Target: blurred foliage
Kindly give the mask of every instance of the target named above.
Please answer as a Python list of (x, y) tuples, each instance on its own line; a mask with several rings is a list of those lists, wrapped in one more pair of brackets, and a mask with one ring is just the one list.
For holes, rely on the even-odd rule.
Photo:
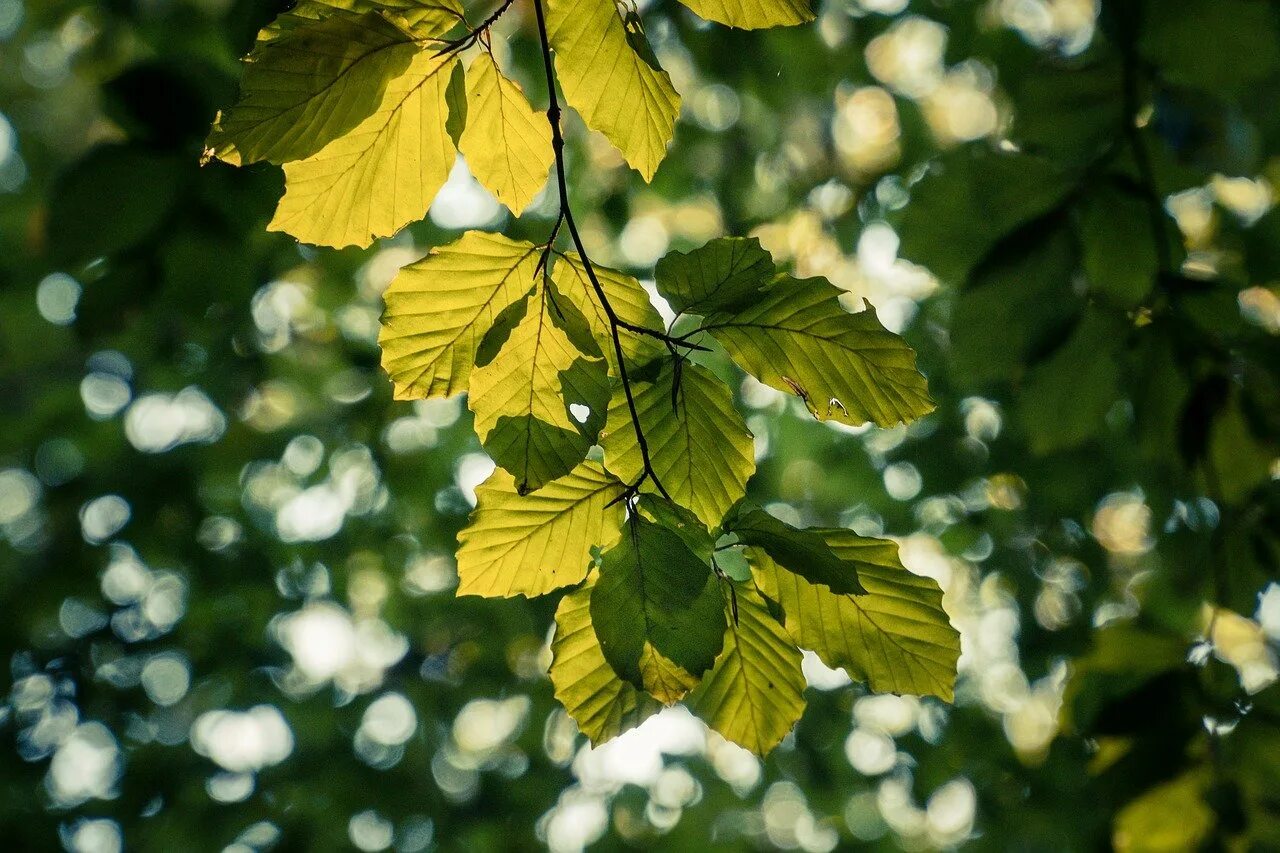
[[(754, 234), (798, 275), (825, 275), (911, 340), (939, 410), (910, 428), (865, 433), (813, 422), (801, 406), (749, 381), (738, 390), (761, 454), (752, 489), (793, 521), (898, 537), (907, 567), (938, 579), (964, 646), (955, 706), (867, 694), (809, 659), (806, 718), (763, 763), (671, 711), (608, 747), (592, 751), (553, 701), (544, 650), (555, 604), (452, 597), (454, 537), (488, 468), (461, 406), (394, 404), (375, 347), (381, 292), (397, 268), (470, 226), (539, 235), (554, 211), (537, 200), (513, 222), (457, 168), (425, 222), (369, 250), (313, 251), (264, 230), (282, 186), (278, 168), (198, 165), (209, 115), (234, 97), (238, 60), (278, 9), (263, 0), (161, 0), (133, 3), (0, 0), (0, 596), (8, 666), (0, 770), (0, 821), (11, 849), (478, 849), (663, 847), (1132, 850), (1280, 849), (1280, 586), (1280, 375), (1280, 214), (1273, 208), (1280, 150), (1280, 11), (1265, 0), (1029, 0), (829, 2), (813, 25), (755, 34), (705, 26), (674, 2), (644, 11), (655, 52), (686, 100), (672, 152), (647, 187), (579, 127), (569, 133), (586, 238), (601, 261), (644, 274), (668, 248), (688, 249), (722, 233)], [(527, 15), (503, 30), (527, 91), (539, 65)]]

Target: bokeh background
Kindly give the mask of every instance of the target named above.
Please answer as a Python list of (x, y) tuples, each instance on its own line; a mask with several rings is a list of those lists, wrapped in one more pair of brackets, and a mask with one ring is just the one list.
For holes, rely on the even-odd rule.
[[(724, 234), (753, 234), (800, 275), (825, 275), (915, 344), (939, 410), (908, 429), (847, 430), (813, 422), (796, 401), (745, 378), (739, 388), (760, 458), (751, 493), (791, 520), (898, 537), (907, 566), (939, 580), (963, 645), (956, 705), (868, 693), (808, 655), (809, 709), (794, 733), (764, 762), (725, 742), (679, 707), (594, 750), (554, 702), (545, 672), (553, 601), (454, 599), (453, 541), (489, 471), (460, 400), (393, 404), (376, 345), (381, 292), (399, 267), (471, 227), (541, 237), (555, 210), (549, 195), (514, 223), (459, 162), (426, 221), (368, 250), (318, 251), (264, 230), (283, 183), (278, 168), (198, 164), (211, 117), (235, 98), (239, 58), (281, 6), (266, 0), (0, 0), (0, 846), (12, 850), (305, 850), (702, 849), (1280, 850), (1280, 569), (1280, 212), (1280, 14), (1258, 0), (825, 0), (813, 26), (753, 34), (705, 26), (672, 0), (645, 5), (646, 29), (685, 102), (674, 146), (652, 185), (642, 185), (602, 139), (569, 122), (574, 203), (594, 257), (645, 278), (660, 255)], [(494, 43), (536, 102), (544, 102), (529, 7), (517, 1)]]

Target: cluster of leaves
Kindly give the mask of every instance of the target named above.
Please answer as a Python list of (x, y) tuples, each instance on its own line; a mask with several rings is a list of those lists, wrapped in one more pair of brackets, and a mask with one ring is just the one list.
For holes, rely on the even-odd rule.
[[(583, 731), (598, 743), (631, 728), (659, 707), (684, 699), (723, 735), (762, 755), (774, 747), (800, 718), (804, 705), (800, 646), (884, 691), (951, 697), (959, 640), (941, 607), (941, 589), (903, 569), (893, 543), (836, 529), (797, 529), (744, 502), (755, 446), (727, 384), (693, 356), (718, 348), (760, 382), (801, 397), (815, 417), (853, 426), (910, 423), (934, 408), (909, 345), (881, 325), (873, 309), (847, 313), (830, 282), (782, 274), (756, 240), (725, 238), (663, 259), (655, 269), (656, 287), (687, 329), (677, 336), (663, 322), (636, 278), (595, 265), (586, 255), (567, 198), (557, 92), (550, 88), (546, 123), (494, 63), (488, 30), (510, 4), (453, 40), (443, 36), (465, 20), (459, 8), (446, 4), (403, 9), (301, 5), (264, 30), (248, 62), (240, 102), (219, 118), (209, 139), (210, 155), (232, 162), (285, 162), (286, 192), (271, 226), (320, 245), (366, 244), (422, 216), (452, 163), (451, 129), (479, 180), (518, 215), (540, 189), (555, 162), (561, 211), (542, 245), (474, 230), (403, 269), (388, 288), (380, 345), (398, 399), (444, 398), (465, 391), (477, 434), (499, 469), (477, 492), (477, 509), (458, 539), (459, 595), (534, 596), (575, 585), (558, 610), (551, 673), (559, 697)], [(611, 1), (542, 5), (534, 1), (549, 87), (554, 87), (551, 52), (565, 99), (648, 180), (667, 150), (680, 100), (647, 48), (635, 14), (623, 16)], [(762, 5), (701, 10), (728, 24), (753, 27), (797, 23), (810, 17), (805, 9)], [(577, 251), (556, 247), (563, 223)], [(460, 55), (477, 45), (464, 82)], [(465, 88), (465, 100), (451, 100), (450, 87)]]

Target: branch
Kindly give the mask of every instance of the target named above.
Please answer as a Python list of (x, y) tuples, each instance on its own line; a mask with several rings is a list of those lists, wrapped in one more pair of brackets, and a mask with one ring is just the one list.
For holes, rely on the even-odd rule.
[[(547, 117), (551, 128), (560, 206), (557, 229), (561, 220), (567, 228), (598, 301), (608, 320), (620, 378), (642, 459), (643, 472), (638, 480), (627, 489), (633, 493), (646, 478), (651, 480), (663, 497), (671, 501), (670, 495), (660, 481), (652, 465), (649, 448), (639, 418), (621, 344), (620, 329), (635, 331), (645, 328), (622, 321), (617, 315), (601, 285), (576, 226), (569, 199), (564, 154), (564, 142), (560, 121), (561, 112), (557, 95), (551, 53), (542, 0), (533, 0), (548, 90), (549, 103)], [(645, 329), (643, 333), (652, 334), (652, 330)]]
[(503, 0), (503, 2), (494, 12), (478, 25), (467, 33), (457, 38), (443, 41), (437, 55), (444, 55), (459, 52), (475, 44), (487, 35), (488, 31), (513, 4), (514, 0)]

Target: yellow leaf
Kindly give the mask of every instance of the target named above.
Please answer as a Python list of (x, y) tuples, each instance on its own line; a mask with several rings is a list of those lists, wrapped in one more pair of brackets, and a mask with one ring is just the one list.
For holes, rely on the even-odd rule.
[(490, 457), (514, 476), (518, 492), (525, 494), (574, 469), (595, 442), (610, 397), (606, 364), (583, 319), (563, 297), (558, 298), (551, 284), (544, 283), (530, 299), (513, 306), (495, 329), (493, 335), (509, 334), (492, 360), (485, 360), (483, 343), (481, 357), (471, 375), (467, 404), (475, 415), (474, 428)]
[(456, 555), (460, 584), (457, 594), (489, 597), (536, 596), (584, 580), (591, 565), (593, 548), (608, 549), (618, 541), (625, 510), (620, 502), (609, 505), (625, 488), (596, 462), (586, 461), (566, 476), (552, 482), (533, 494), (520, 496), (511, 475), (499, 468), (476, 490), (477, 504), (466, 527), (459, 534), (459, 547)]
[(630, 14), (625, 21), (614, 0), (548, 0), (547, 11), (549, 40), (556, 54), (555, 67), (567, 102), (578, 112), (589, 127), (604, 134), (646, 181), (651, 180), (666, 152), (680, 108), (680, 99), (667, 74), (658, 67), (636, 16)]
[(412, 34), (375, 11), (357, 16), (339, 16), (297, 27), (269, 42), (259, 44), (246, 60), (239, 102), (218, 118), (207, 142), (208, 154), (236, 165), (264, 160), (279, 163), (309, 157), (359, 124), (376, 109), (391, 80), (406, 70), (418, 48)]
[[(677, 374), (668, 361), (653, 382), (634, 382), (635, 403), (657, 478), (674, 501), (692, 511), (708, 529), (718, 527), (728, 509), (745, 495), (745, 485), (755, 469), (754, 440), (735, 407), (729, 387), (706, 369), (688, 362), (680, 370), (679, 392), (673, 400), (672, 388)], [(601, 440), (607, 468), (626, 482), (635, 482), (643, 471), (643, 460), (625, 396), (620, 388), (614, 394)], [(647, 480), (643, 487), (647, 491), (657, 491)]]
[(389, 236), (407, 224), (423, 217), (455, 161), (454, 145), (446, 130), (446, 92), (451, 73), (458, 60), (456, 55), (441, 56), (429, 49), (416, 54), (407, 70), (388, 85), (377, 110), (346, 135), (332, 141), (312, 157), (285, 165), (286, 191), (268, 228), (291, 234), (303, 242), (338, 247), (350, 245), (367, 246), (378, 237)]
[[(611, 374), (617, 376), (616, 360), (608, 318), (597, 298), (580, 257), (574, 251), (559, 255), (554, 267), (553, 277), (559, 290), (583, 315), (609, 364)], [(614, 270), (592, 265), (607, 298), (620, 320), (638, 326), (660, 330), (662, 322), (647, 293), (635, 278)], [(665, 352), (661, 343), (652, 337), (622, 329), (619, 333), (624, 356), (631, 363), (642, 364)]]
[(1113, 829), (1113, 846), (1117, 853), (1181, 853), (1199, 850), (1216, 822), (1215, 811), (1205, 802), (1204, 791), (1205, 785), (1204, 774), (1193, 770), (1172, 781), (1155, 786), (1127, 804), (1116, 816)]
[(590, 597), (594, 582), (594, 577), (586, 585), (568, 594), (561, 600), (555, 615), (556, 628), (551, 645), (552, 659), (549, 673), (555, 696), (593, 745), (598, 745), (635, 727), (662, 708), (661, 704), (640, 690), (618, 678), (603, 656), (590, 616)]
[(681, 0), (682, 3), (703, 19), (729, 26), (748, 30), (801, 24), (813, 20), (815, 16), (806, 0)]
[(533, 110), (519, 85), (501, 74), (491, 54), (482, 50), (467, 69), (467, 122), (458, 144), (473, 175), (518, 217), (545, 184), (554, 158), (550, 127), (546, 116)]
[(767, 754), (783, 739), (804, 713), (806, 681), (801, 668), (802, 656), (794, 641), (769, 612), (763, 599), (753, 586), (724, 580), (726, 599), (730, 583), (736, 597), (736, 615), (730, 607), (724, 648), (714, 667), (687, 700), (690, 708), (713, 729), (728, 739), (760, 756)]
[(261, 43), (272, 40), (291, 30), (312, 22), (340, 15), (350, 16), (376, 11), (395, 21), (419, 38), (426, 39), (439, 37), (463, 21), (463, 11), (455, 0), (300, 0), (287, 11), (281, 14), (258, 34), (257, 41)]
[(952, 702), (960, 639), (942, 606), (942, 592), (934, 580), (910, 573), (899, 561), (896, 544), (887, 540), (860, 537), (847, 529), (815, 529), (839, 558), (855, 563), (866, 595), (839, 594), (784, 569), (757, 549), (748, 549), (753, 573), (763, 593), (783, 607), (784, 625), (799, 646), (814, 652), (831, 668), (845, 668), (852, 678), (865, 682), (873, 691), (936, 696)]
[(533, 244), (472, 230), (450, 245), (433, 250), (427, 257), (402, 269), (385, 293), (386, 310), (379, 339), (383, 351), (382, 365), (393, 381), (396, 399), (448, 397), (466, 390), (480, 344), (499, 314), (533, 290), (540, 249)]

